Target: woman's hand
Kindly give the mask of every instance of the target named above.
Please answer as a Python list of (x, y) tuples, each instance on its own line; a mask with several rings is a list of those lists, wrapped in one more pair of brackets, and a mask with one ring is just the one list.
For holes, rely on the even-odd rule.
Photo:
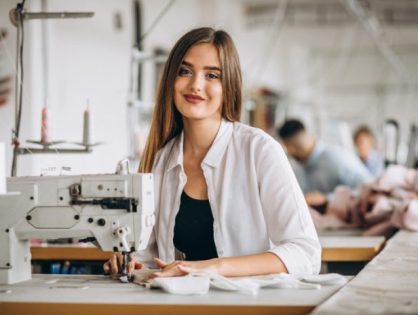
[(196, 261), (176, 261), (169, 263), (157, 258), (154, 259), (156, 264), (160, 269), (160, 271), (154, 272), (150, 278), (161, 277), (183, 276), (194, 271), (205, 270), (211, 271), (226, 277), (237, 277), (263, 275), (283, 272), (288, 273), (288, 270), (282, 261), (275, 253), (268, 252), (244, 256), (221, 257), (208, 260)]
[(200, 261), (175, 261), (171, 263), (168, 263), (158, 258), (154, 258), (155, 262), (162, 271), (155, 272), (154, 275), (156, 277), (164, 277), (183, 276), (193, 271), (201, 269), (208, 269), (215, 272), (218, 272), (220, 260), (219, 259), (215, 259)]
[(308, 205), (312, 207), (323, 205), (327, 203), (327, 198), (324, 194), (320, 192), (315, 191), (313, 192), (309, 192), (305, 194), (305, 199)]
[[(109, 273), (113, 275), (120, 273), (122, 269), (123, 259), (123, 255), (120, 253), (116, 253), (103, 265), (103, 269), (105, 273)], [(138, 262), (135, 258), (131, 257), (131, 261), (129, 262), (127, 267), (128, 273), (129, 274), (135, 269), (141, 269), (145, 266), (142, 263)]]

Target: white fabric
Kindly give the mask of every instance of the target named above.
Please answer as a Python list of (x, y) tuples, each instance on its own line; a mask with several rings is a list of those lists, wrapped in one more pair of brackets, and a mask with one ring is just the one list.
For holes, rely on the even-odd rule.
[[(278, 142), (261, 130), (237, 122), (233, 123), (223, 120), (214, 142), (201, 165), (208, 188), (208, 196), (214, 219), (214, 240), (219, 257), (247, 255), (269, 251), (280, 257), (290, 273), (299, 274), (319, 273), (321, 252), (319, 241), (304, 198), (283, 149)], [(139, 253), (139, 259), (145, 262), (155, 256), (169, 262), (175, 259), (175, 251), (173, 240), (175, 218), (180, 207), (180, 197), (187, 180), (183, 167), (183, 132), (170, 142), (158, 154), (153, 168), (156, 202), (156, 224), (148, 250)]]
[(339, 274), (335, 273), (327, 273), (329, 274), (313, 275), (307, 275), (300, 277), (300, 280), (305, 281), (303, 282), (314, 283), (324, 285), (343, 285), (347, 283), (348, 282), (347, 278)]
[(181, 277), (175, 277), (155, 278), (152, 283), (152, 287), (157, 287), (161, 288), (165, 291), (172, 294), (189, 295), (202, 295), (208, 293), (210, 286), (210, 278), (206, 276), (198, 276), (200, 277), (192, 276), (185, 276)]
[(189, 295), (199, 295), (208, 293), (209, 287), (226, 291), (237, 291), (241, 293), (252, 295), (256, 295), (260, 288), (290, 289), (317, 290), (321, 288), (321, 285), (337, 285), (341, 286), (347, 283), (347, 278), (338, 274), (331, 274), (296, 276), (283, 273), (252, 277), (232, 278), (227, 278), (209, 270), (196, 270), (185, 276), (173, 277), (159, 277), (155, 278), (149, 282), (144, 281), (144, 274), (140, 272), (134, 274), (134, 282), (149, 287), (153, 287), (160, 288), (167, 292), (172, 294)]

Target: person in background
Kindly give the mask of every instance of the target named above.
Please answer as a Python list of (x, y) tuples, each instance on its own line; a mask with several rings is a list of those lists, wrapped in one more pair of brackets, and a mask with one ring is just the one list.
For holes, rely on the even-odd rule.
[(338, 147), (327, 145), (317, 140), (307, 132), (305, 127), (302, 122), (296, 119), (291, 119), (284, 122), (282, 126), (277, 129), (277, 134), (280, 138), (285, 146), (289, 155), (294, 158), (292, 165), (294, 169), (296, 176), (303, 191), (308, 205), (322, 213), (325, 211), (328, 200), (336, 187), (342, 185), (351, 187), (353, 189), (358, 189), (361, 184), (373, 180), (373, 176), (362, 163), (358, 157), (353, 153)]
[(384, 169), (384, 162), (383, 158), (375, 149), (375, 138), (371, 130), (366, 126), (359, 126), (354, 133), (353, 138), (356, 149), (359, 157), (364, 164), (372, 174), (376, 177), (380, 175)]
[[(139, 168), (139, 172), (154, 173), (156, 222), (147, 250), (136, 253), (128, 269), (156, 265), (160, 270), (151, 277), (179, 276), (187, 274), (191, 270), (208, 269), (224, 276), (246, 276), (285, 272), (296, 274), (315, 274), (319, 272), (321, 252), (319, 241), (305, 200), (283, 149), (273, 138), (261, 130), (239, 123), (242, 105), (242, 81), (238, 55), (232, 40), (226, 32), (207, 28), (198, 28), (187, 33), (176, 43), (169, 56), (160, 83), (148, 141)], [(105, 270), (116, 274), (120, 267), (116, 255), (103, 266)], [(176, 260), (176, 253), (180, 254), (186, 260)]]

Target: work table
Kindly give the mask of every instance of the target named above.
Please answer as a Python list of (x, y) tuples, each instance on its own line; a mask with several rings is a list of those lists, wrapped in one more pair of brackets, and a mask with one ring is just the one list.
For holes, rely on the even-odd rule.
[(418, 314), (418, 233), (401, 230), (388, 241), (381, 253), (374, 258), (353, 280), (323, 304), (318, 307), (313, 314), (317, 315), (346, 314), (360, 315), (365, 314)]
[(59, 314), (84, 315), (99, 314), (103, 315), (112, 314), (172, 314), (200, 314), (241, 314), (308, 314), (318, 305), (339, 290), (341, 286), (323, 286), (318, 290), (262, 288), (256, 296), (247, 295), (242, 293), (223, 291), (211, 289), (208, 294), (191, 296), (173, 295), (158, 289), (147, 289), (131, 283), (124, 284), (105, 276), (81, 275), (34, 275), (31, 280), (13, 285), (0, 285), (0, 307), (2, 315), (11, 314), (23, 314), (40, 315)]
[(385, 237), (381, 236), (326, 236), (320, 235), (319, 238), (322, 249), (322, 262), (346, 262), (369, 261), (373, 259), (379, 252), (382, 248), (385, 242)]

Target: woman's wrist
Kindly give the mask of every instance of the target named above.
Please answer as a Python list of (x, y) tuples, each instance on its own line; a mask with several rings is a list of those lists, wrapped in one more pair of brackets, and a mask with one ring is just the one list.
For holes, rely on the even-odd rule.
[(215, 258), (210, 260), (211, 264), (210, 269), (217, 273), (222, 275), (223, 274), (224, 260), (223, 258)]
[(212, 259), (199, 261), (193, 262), (188, 262), (184, 264), (185, 266), (190, 267), (194, 269), (207, 269), (214, 272), (221, 274), (222, 270), (223, 261), (222, 258), (214, 258)]

